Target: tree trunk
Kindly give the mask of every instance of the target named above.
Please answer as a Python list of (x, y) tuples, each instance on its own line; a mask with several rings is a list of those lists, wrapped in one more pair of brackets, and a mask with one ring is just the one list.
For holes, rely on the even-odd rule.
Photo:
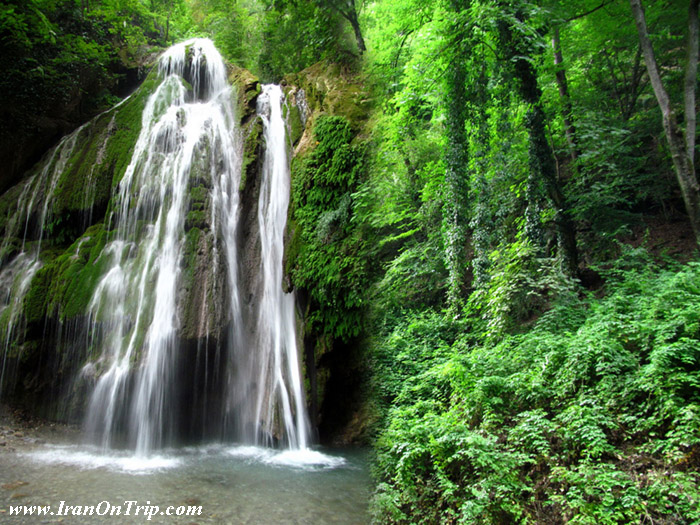
[[(513, 33), (512, 27), (504, 25), (501, 30), (508, 53), (514, 61), (514, 73), (522, 99), (529, 107), (525, 122), (529, 137), (529, 168), (528, 187), (532, 187), (532, 191), (528, 190), (528, 213), (534, 216), (539, 205), (537, 187), (543, 185), (555, 211), (554, 221), (557, 235), (558, 254), (562, 263), (562, 270), (571, 276), (577, 275), (578, 258), (575, 227), (567, 212), (569, 206), (561, 189), (556, 170), (553, 151), (546, 138), (545, 115), (541, 102), (541, 91), (537, 82), (537, 73), (530, 58), (531, 50), (527, 44), (517, 40)], [(526, 216), (526, 228), (528, 220)], [(516, 17), (520, 18), (519, 12)]]
[(462, 62), (458, 58), (449, 69), (447, 75), (447, 112), (446, 119), (448, 142), (446, 150), (446, 159), (444, 215), (446, 238), (446, 264), (448, 271), (448, 306), (456, 312), (461, 304), (466, 264), (466, 244), (468, 220), (468, 200), (469, 186), (467, 169), (468, 161), (468, 147), (465, 129), (466, 111), (466, 71)]
[(575, 165), (580, 154), (576, 138), (576, 131), (573, 122), (573, 110), (567, 82), (566, 72), (563, 65), (563, 58), (561, 50), (559, 28), (555, 26), (552, 38), (552, 45), (554, 56), (554, 62), (556, 71), (555, 75), (562, 106), (562, 113), (566, 137), (569, 148), (572, 161)]
[(354, 0), (348, 0), (348, 6), (347, 10), (342, 10), (341, 12), (351, 25), (355, 36), (360, 54), (363, 54), (366, 50), (366, 46), (361, 31), (358, 18)]
[[(463, 291), (467, 265), (466, 253), (469, 206), (468, 139), (465, 126), (467, 115), (467, 95), (466, 84), (467, 78), (466, 61), (459, 48), (452, 50), (451, 62), (446, 72), (446, 127), (448, 143), (445, 154), (446, 167), (443, 212), (443, 221), (445, 232), (446, 265), (448, 272), (448, 281), (447, 300), (449, 309), (456, 315), (463, 304)], [(452, 37), (457, 36), (460, 40), (462, 28), (454, 23), (449, 30)], [(453, 9), (456, 14), (462, 7), (453, 0)]]
[(359, 23), (356, 7), (355, 0), (342, 0), (338, 1), (328, 0), (315, 0), (315, 4), (319, 7), (325, 9), (329, 8), (336, 11), (350, 23), (354, 33), (360, 54), (362, 54), (366, 51), (366, 47)]
[[(689, 45), (684, 98), (685, 102), (686, 133), (685, 140), (678, 124), (676, 115), (671, 105), (668, 94), (663, 85), (647, 29), (644, 11), (640, 0), (629, 0), (637, 28), (641, 47), (651, 84), (662, 114), (662, 120), (674, 167), (689, 218), (698, 244), (700, 244), (700, 189), (694, 169), (695, 120), (695, 91), (698, 55), (698, 0), (690, 0), (689, 13)], [(693, 150), (687, 150), (690, 145)]]

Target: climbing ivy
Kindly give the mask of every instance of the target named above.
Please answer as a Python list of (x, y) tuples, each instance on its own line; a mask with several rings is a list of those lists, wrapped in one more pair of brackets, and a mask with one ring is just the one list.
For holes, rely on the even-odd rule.
[(314, 128), (315, 148), (304, 158), (293, 163), (293, 185), (290, 215), (293, 237), (287, 258), (287, 270), (294, 286), (308, 291), (311, 301), (308, 323), (310, 330), (346, 340), (360, 333), (365, 292), (367, 284), (366, 259), (363, 255), (365, 244), (361, 231), (355, 223), (355, 205), (353, 193), (362, 179), (363, 169), (363, 145), (353, 143), (354, 134), (348, 121), (342, 117), (325, 116), (318, 119)]

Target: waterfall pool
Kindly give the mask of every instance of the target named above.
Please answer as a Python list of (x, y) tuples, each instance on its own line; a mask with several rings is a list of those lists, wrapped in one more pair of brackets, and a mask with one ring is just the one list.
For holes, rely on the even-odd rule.
[[(360, 449), (318, 449), (303, 451), (278, 451), (257, 447), (217, 444), (166, 450), (145, 458), (136, 457), (130, 452), (105, 452), (97, 448), (68, 443), (37, 443), (25, 438), (18, 447), (3, 447), (0, 451), (0, 523), (26, 524), (45, 523), (83, 524), (106, 523), (221, 524), (368, 524), (367, 505), (371, 489), (367, 463), (367, 451)], [(48, 515), (10, 515), (13, 506), (51, 506)], [(202, 508), (200, 515), (176, 515), (198, 505)], [(115, 507), (120, 507), (121, 515), (109, 515)], [(136, 516), (136, 506), (148, 507)], [(90, 511), (89, 506), (94, 506), (92, 515), (79, 515)]]

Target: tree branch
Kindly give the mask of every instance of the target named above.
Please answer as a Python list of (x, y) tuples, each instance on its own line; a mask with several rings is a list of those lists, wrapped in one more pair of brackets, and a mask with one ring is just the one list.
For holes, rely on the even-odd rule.
[(616, 0), (605, 0), (598, 6), (585, 12), (567, 19), (563, 20), (562, 23), (566, 23), (582, 18), (591, 14), (599, 10)]

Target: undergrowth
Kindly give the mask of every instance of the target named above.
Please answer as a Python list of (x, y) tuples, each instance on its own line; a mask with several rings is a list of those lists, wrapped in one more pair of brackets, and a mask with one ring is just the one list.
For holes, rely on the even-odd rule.
[(608, 270), (605, 297), (569, 295), (559, 301), (525, 333), (506, 335), (497, 339), (480, 336), (463, 321), (446, 319), (440, 311), (404, 311), (386, 316), (373, 350), (379, 399), (388, 407), (377, 441), (374, 473), (378, 486), (372, 504), (374, 520), (389, 523), (556, 523), (589, 524), (643, 523), (700, 523), (700, 263), (667, 269), (647, 264)]

